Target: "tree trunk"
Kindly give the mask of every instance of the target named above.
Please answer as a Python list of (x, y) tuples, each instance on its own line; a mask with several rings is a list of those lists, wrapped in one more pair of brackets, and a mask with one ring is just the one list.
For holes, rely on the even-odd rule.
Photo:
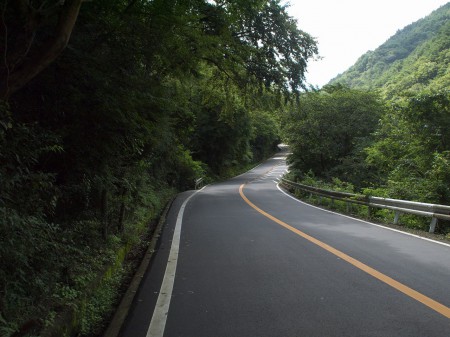
[[(58, 21), (55, 30), (55, 35), (47, 40), (39, 50), (32, 52), (24, 57), (24, 61), (20, 63), (13, 69), (9, 65), (15, 64), (18, 60), (9, 60), (8, 65), (3, 65), (6, 69), (2, 71), (5, 75), (0, 84), (0, 97), (6, 100), (13, 94), (24, 86), (57, 58), (67, 45), (76, 22), (81, 5), (84, 0), (66, 0), (59, 12)], [(14, 54), (14, 51), (8, 51), (5, 39), (5, 55), (9, 55)], [(6, 19), (2, 17), (2, 22)]]

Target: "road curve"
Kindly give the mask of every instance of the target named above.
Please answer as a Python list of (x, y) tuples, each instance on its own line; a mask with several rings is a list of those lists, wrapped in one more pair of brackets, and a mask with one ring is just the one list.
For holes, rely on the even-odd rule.
[(286, 171), (285, 156), (280, 154), (243, 175), (219, 184), (210, 185), (198, 192), (191, 191), (181, 194), (172, 205), (155, 256), (142, 282), (120, 336), (133, 337), (217, 337), (350, 336), (428, 336), (445, 337), (450, 335), (450, 246), (429, 241), (319, 209), (293, 199), (277, 187), (278, 178)]

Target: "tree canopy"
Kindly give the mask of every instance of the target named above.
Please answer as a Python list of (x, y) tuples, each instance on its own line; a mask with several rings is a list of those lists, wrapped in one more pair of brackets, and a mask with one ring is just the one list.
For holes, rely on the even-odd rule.
[(86, 335), (101, 327), (101, 316), (112, 302), (114, 291), (94, 291), (95, 287), (112, 286), (121, 276), (121, 267), (103, 274), (106, 280), (98, 281), (106, 265), (123, 257), (123, 252), (137, 242), (169, 198), (178, 191), (193, 188), (195, 178), (204, 177), (207, 181), (228, 174), (271, 153), (280, 136), (276, 127), (277, 115), (285, 99), (302, 89), (307, 61), (317, 53), (315, 40), (299, 29), (279, 0), (229, 1), (183, 0), (66, 0), (4, 1), (1, 7), (0, 41), (3, 61), (0, 65), (0, 93), (3, 100), (0, 106), (0, 253), (2, 260), (0, 271), (0, 330), (2, 335), (30, 334), (61, 325), (66, 328), (71, 324), (58, 323), (68, 309), (77, 311), (77, 333)]
[(337, 177), (360, 186), (364, 185), (362, 180), (367, 179), (363, 166), (356, 169), (357, 163), (361, 163), (362, 151), (370, 141), (371, 135), (375, 130), (384, 107), (379, 97), (373, 93), (351, 89), (339, 86), (328, 86), (319, 91), (308, 92), (302, 95), (299, 103), (294, 105), (285, 115), (283, 121), (285, 136), (293, 153), (290, 158), (291, 169), (302, 175), (312, 172), (315, 176), (325, 178)]
[(379, 171), (382, 183), (386, 186), (388, 195), (393, 195), (403, 199), (442, 204), (450, 204), (450, 135), (447, 131), (450, 126), (450, 96), (447, 92), (437, 94), (423, 94), (413, 97), (404, 105), (393, 105), (381, 119), (380, 126), (375, 134), (375, 142), (367, 148), (367, 162)]

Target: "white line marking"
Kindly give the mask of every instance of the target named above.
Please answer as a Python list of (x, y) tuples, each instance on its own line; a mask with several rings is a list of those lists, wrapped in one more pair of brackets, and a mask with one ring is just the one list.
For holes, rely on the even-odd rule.
[(168, 260), (163, 280), (153, 315), (147, 332), (146, 337), (162, 337), (164, 333), (166, 323), (172, 294), (178, 259), (179, 248), (181, 233), (182, 221), (185, 208), (190, 199), (203, 189), (197, 191), (186, 199), (179, 210), (176, 223)]
[(343, 214), (324, 209), (307, 203), (300, 200), (287, 193), (280, 188), (279, 184), (277, 184), (277, 189), (290, 198), (298, 202), (309, 206), (323, 211), (326, 212), (344, 217), (364, 223), (381, 228), (399, 233), (417, 238), (427, 241), (445, 246), (450, 247), (450, 244), (423, 237), (421, 236), (406, 232), (392, 228), (381, 225), (376, 224), (356, 218)]

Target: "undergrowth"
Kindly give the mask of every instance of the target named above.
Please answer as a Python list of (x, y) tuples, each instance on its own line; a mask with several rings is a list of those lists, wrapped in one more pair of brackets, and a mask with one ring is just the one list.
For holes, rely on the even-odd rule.
[[(298, 190), (291, 190), (298, 198), (306, 201), (309, 203), (341, 213), (348, 214), (360, 218), (387, 224), (393, 224), (396, 212), (386, 209), (380, 209), (343, 201), (330, 199), (307, 192)], [(289, 180), (298, 182), (302, 184), (332, 191), (346, 192), (368, 196), (391, 197), (386, 194), (386, 190), (380, 187), (376, 188), (365, 188), (359, 191), (350, 183), (342, 181), (337, 178), (332, 178), (329, 182), (319, 179), (310, 173), (303, 176), (303, 179), (297, 179), (296, 175), (292, 172), (284, 177)], [(399, 218), (398, 225), (411, 229), (425, 231), (429, 231), (431, 218), (410, 214), (402, 214)], [(446, 221), (439, 221), (435, 232), (439, 234), (450, 235), (450, 224)]]

